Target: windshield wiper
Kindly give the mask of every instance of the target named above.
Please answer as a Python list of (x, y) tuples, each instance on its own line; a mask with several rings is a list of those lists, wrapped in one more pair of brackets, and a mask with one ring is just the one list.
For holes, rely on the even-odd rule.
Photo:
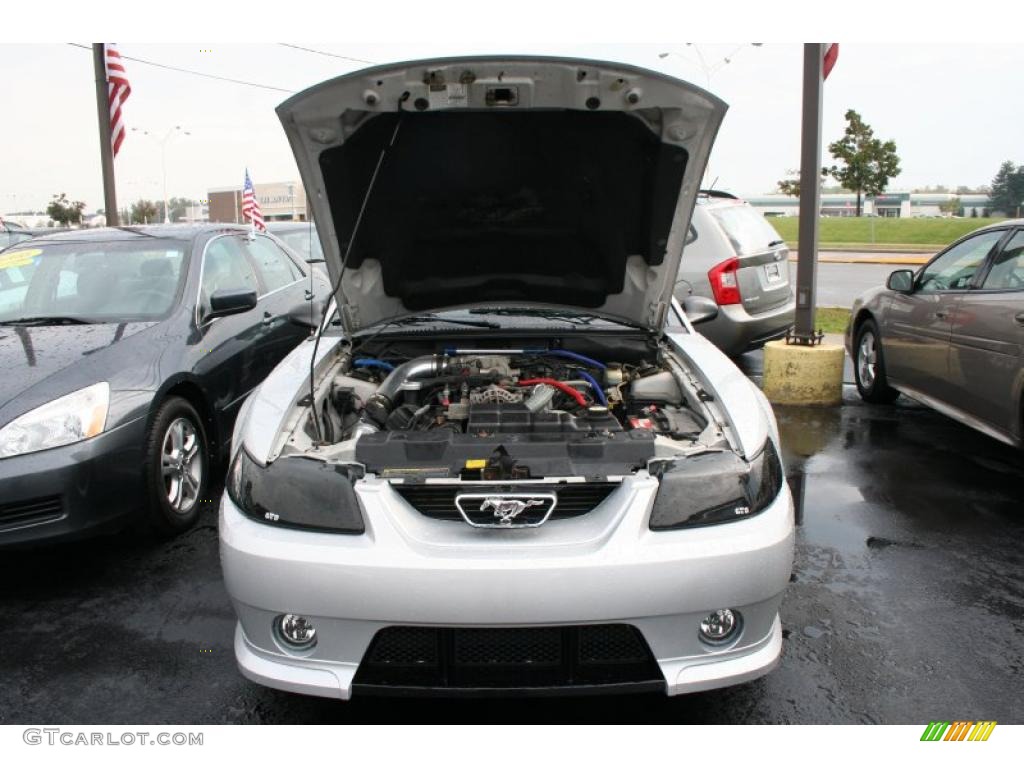
[(93, 324), (97, 321), (86, 318), (69, 316), (34, 316), (0, 321), (0, 325), (66, 325)]
[(441, 322), (472, 327), (495, 329), (500, 328), (500, 324), (488, 321), (466, 320), (451, 318), (446, 318), (431, 314), (425, 314), (401, 318), (391, 322), (394, 325), (405, 325), (428, 324), (436, 322)]
[(786, 242), (782, 239), (777, 239), (767, 243), (769, 248), (784, 244)]

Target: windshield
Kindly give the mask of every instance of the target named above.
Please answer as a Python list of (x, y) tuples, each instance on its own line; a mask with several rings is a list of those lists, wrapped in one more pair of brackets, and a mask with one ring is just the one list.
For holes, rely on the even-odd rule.
[(758, 212), (747, 205), (712, 206), (709, 211), (722, 228), (739, 256), (766, 250), (784, 242), (772, 225)]
[(0, 256), (0, 323), (29, 318), (74, 318), (97, 322), (158, 319), (169, 313), (175, 303), (184, 271), (187, 242), (141, 237), (137, 240), (109, 242), (89, 241), (29, 244), (5, 251)]
[(273, 234), (283, 241), (297, 254), (304, 260), (317, 259), (323, 259), (324, 257), (319, 239), (315, 235), (315, 229), (312, 237), (308, 228), (283, 232), (272, 231)]

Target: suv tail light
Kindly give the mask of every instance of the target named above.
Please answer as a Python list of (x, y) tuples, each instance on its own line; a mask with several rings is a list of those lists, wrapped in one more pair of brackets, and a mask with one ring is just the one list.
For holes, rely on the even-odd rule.
[(738, 258), (733, 257), (715, 266), (707, 273), (715, 300), (720, 305), (738, 304), (742, 301), (738, 283), (737, 273), (739, 266)]

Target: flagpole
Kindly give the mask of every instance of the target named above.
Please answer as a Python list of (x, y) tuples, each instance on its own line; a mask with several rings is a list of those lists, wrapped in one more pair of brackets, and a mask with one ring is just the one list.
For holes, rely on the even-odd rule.
[(105, 43), (94, 43), (93, 48), (96, 85), (97, 111), (100, 139), (101, 164), (104, 190), (104, 210), (107, 226), (118, 226), (119, 220), (116, 198), (115, 178), (111, 137), (109, 91), (106, 73)]
[(800, 186), (798, 237), (797, 290), (794, 336), (798, 343), (813, 345), (819, 340), (815, 332), (816, 298), (818, 263), (818, 218), (820, 214), (820, 173), (821, 169), (823, 66), (824, 44), (807, 42), (804, 48)]

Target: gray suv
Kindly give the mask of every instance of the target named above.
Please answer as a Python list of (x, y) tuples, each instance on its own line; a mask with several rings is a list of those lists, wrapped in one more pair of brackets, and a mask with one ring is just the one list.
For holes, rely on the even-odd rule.
[(1024, 261), (1024, 220), (1010, 220), (978, 230), (952, 244), (916, 272), (899, 269), (891, 274), (885, 287), (873, 288), (855, 301), (846, 338), (846, 347), (853, 359), (857, 386), (863, 400), (874, 403), (894, 401), (902, 392), (969, 426), (1002, 441), (1020, 447), (1024, 441)]
[(735, 356), (762, 346), (768, 341), (784, 336), (794, 323), (795, 299), (789, 279), (788, 248), (771, 224), (752, 206), (730, 194), (718, 191), (702, 191), (698, 197), (685, 247), (675, 290), (676, 297), (681, 301), (691, 294), (712, 298), (721, 307), (717, 317), (701, 326), (699, 331), (727, 355)]

